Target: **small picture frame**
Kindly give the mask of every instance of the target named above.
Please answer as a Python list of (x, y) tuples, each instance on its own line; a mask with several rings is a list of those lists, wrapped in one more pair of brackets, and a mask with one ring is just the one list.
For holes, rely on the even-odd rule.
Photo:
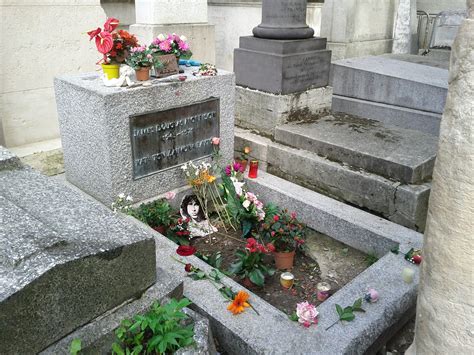
[(174, 54), (167, 54), (165, 55), (156, 56), (155, 59), (161, 63), (161, 65), (155, 65), (153, 68), (154, 74), (152, 75), (153, 77), (162, 78), (172, 75), (179, 74), (179, 68), (177, 60)]

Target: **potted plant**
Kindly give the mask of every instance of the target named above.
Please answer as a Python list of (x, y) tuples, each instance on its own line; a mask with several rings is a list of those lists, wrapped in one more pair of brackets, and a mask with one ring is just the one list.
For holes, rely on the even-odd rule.
[(152, 52), (150, 49), (145, 46), (139, 46), (130, 49), (130, 54), (126, 60), (126, 63), (136, 71), (136, 77), (138, 81), (144, 81), (149, 80), (150, 76), (150, 70), (154, 62)]
[(124, 30), (115, 31), (119, 23), (119, 20), (114, 18), (108, 18), (104, 25), (103, 31), (100, 27), (95, 30), (89, 31), (90, 40), (95, 39), (97, 49), (104, 57), (100, 60), (104, 74), (108, 79), (119, 78), (120, 72), (120, 65), (125, 62), (130, 49), (137, 46), (138, 42), (135, 36)]
[(187, 42), (187, 38), (182, 35), (180, 36), (173, 33), (166, 36), (163, 34), (159, 34), (152, 42), (150, 48), (155, 55), (167, 55), (171, 54), (175, 56), (179, 65), (179, 58), (190, 58), (192, 55), (189, 44)]
[(283, 211), (269, 215), (261, 227), (261, 232), (265, 240), (273, 244), (275, 250), (274, 252), (275, 264), (278, 269), (289, 269), (293, 267), (295, 252), (298, 249), (302, 250), (304, 248), (305, 238), (305, 225), (298, 221), (295, 212), (289, 214), (287, 210), (283, 210)]
[(257, 240), (253, 238), (248, 238), (246, 246), (244, 250), (238, 250), (236, 253), (237, 261), (232, 264), (229, 269), (229, 272), (238, 276), (244, 280), (244, 285), (248, 287), (254, 284), (262, 287), (264, 284), (266, 275), (272, 276), (275, 272), (273, 268), (266, 266), (263, 260), (264, 255), (274, 250), (274, 246), (270, 243), (266, 246), (257, 242)]

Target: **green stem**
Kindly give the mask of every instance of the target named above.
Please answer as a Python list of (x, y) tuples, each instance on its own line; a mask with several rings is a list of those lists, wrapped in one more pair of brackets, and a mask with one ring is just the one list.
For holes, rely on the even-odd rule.
[(214, 185), (215, 191), (221, 203), (224, 208), (225, 213), (227, 217), (228, 222), (234, 231), (236, 231), (236, 229), (232, 223), (231, 218), (228, 211), (227, 210), (221, 196), (220, 197), (220, 192), (218, 190), (216, 185)]
[(332, 324), (327, 328), (326, 327), (326, 332), (328, 330), (338, 323), (340, 320), (338, 320)]

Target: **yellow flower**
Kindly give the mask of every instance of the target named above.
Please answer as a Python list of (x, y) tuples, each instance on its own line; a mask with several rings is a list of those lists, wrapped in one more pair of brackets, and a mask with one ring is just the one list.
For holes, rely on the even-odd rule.
[(227, 308), (230, 311), (235, 315), (236, 315), (243, 312), (244, 311), (246, 307), (250, 307), (250, 305), (247, 301), (249, 297), (249, 294), (244, 291), (239, 291), (232, 302)]
[(211, 183), (215, 181), (216, 179), (216, 177), (212, 175), (208, 175), (207, 178), (208, 183)]

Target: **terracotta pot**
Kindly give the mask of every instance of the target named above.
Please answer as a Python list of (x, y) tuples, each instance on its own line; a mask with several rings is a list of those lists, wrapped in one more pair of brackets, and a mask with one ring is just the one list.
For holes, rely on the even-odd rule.
[(135, 71), (136, 73), (136, 77), (138, 81), (145, 81), (149, 80), (150, 76), (150, 67), (141, 67), (140, 69), (136, 69)]
[(250, 279), (249, 277), (244, 277), (246, 278), (242, 279), (242, 284), (247, 288), (253, 288), (255, 285)]
[(293, 268), (294, 261), (295, 251), (290, 251), (292, 252), (275, 252), (273, 253), (275, 261), (275, 264), (276, 268), (281, 270), (285, 269), (289, 269)]
[(165, 235), (166, 231), (166, 226), (162, 225), (154, 227), (153, 228), (153, 229), (163, 235)]

